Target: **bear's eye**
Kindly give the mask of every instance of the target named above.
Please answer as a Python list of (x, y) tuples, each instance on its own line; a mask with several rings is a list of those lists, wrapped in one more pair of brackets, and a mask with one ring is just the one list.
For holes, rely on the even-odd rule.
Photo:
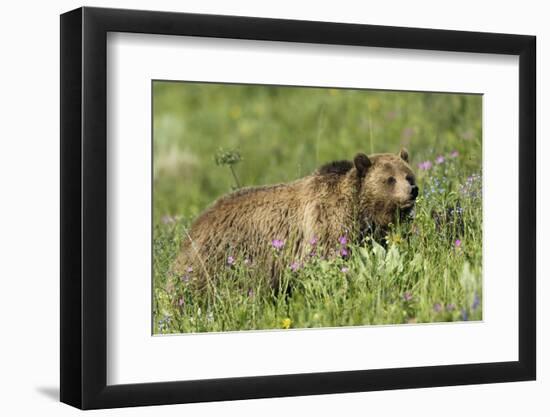
[(393, 177), (389, 177), (387, 180), (387, 183), (390, 185), (392, 185), (396, 183), (396, 179), (392, 176)]
[(406, 176), (406, 180), (412, 185), (414, 185), (414, 182), (415, 180), (413, 176), (409, 174), (409, 175)]

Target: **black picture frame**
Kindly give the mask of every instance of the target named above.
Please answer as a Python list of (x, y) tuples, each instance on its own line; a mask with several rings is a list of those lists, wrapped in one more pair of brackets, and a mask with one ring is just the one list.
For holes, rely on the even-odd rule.
[[(272, 19), (83, 7), (61, 15), (61, 285), (61, 374), (61, 401), (82, 409), (89, 409), (290, 396), (532, 380), (536, 378), (536, 121), (536, 38), (532, 36)], [(346, 45), (515, 55), (519, 57), (519, 294), (519, 361), (506, 362), (264, 376), (120, 385), (107, 385), (107, 315), (106, 311), (107, 287), (107, 180), (106, 41), (108, 32), (121, 32)]]

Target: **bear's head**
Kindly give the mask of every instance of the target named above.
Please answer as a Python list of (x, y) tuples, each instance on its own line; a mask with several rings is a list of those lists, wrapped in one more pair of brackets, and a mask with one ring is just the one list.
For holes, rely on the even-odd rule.
[(403, 149), (397, 154), (376, 154), (369, 156), (362, 153), (357, 154), (354, 159), (354, 164), (359, 180), (359, 215), (365, 225), (383, 227), (409, 216), (412, 211), (419, 192), (414, 173), (408, 163), (409, 159), (407, 150)]

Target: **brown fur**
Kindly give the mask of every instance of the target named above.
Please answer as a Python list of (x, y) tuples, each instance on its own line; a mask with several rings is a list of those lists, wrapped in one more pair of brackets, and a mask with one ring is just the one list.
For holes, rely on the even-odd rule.
[[(174, 273), (185, 274), (188, 268), (192, 268), (194, 281), (200, 285), (215, 284), (216, 271), (227, 263), (227, 256), (241, 256), (258, 265), (263, 265), (264, 272), (271, 277), (271, 284), (276, 285), (278, 277), (278, 264), (288, 265), (301, 261), (312, 252), (311, 240), (316, 239), (315, 247), (319, 256), (329, 256), (338, 251), (338, 238), (345, 235), (350, 242), (356, 242), (366, 233), (383, 230), (395, 219), (399, 209), (410, 210), (415, 202), (411, 192), (414, 182), (414, 175), (408, 163), (408, 154), (403, 149), (399, 155), (390, 154), (358, 155), (352, 161), (339, 161), (325, 165), (310, 175), (290, 183), (243, 189), (220, 198), (197, 218), (186, 234), (178, 257), (174, 265)], [(273, 239), (284, 240), (285, 246), (277, 256), (272, 244)]]

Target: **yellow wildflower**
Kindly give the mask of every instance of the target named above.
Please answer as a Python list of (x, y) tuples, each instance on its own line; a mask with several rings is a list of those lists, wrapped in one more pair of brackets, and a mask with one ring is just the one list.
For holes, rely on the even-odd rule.
[(230, 110), (230, 116), (234, 119), (238, 119), (241, 115), (241, 108), (238, 106), (233, 106)]

